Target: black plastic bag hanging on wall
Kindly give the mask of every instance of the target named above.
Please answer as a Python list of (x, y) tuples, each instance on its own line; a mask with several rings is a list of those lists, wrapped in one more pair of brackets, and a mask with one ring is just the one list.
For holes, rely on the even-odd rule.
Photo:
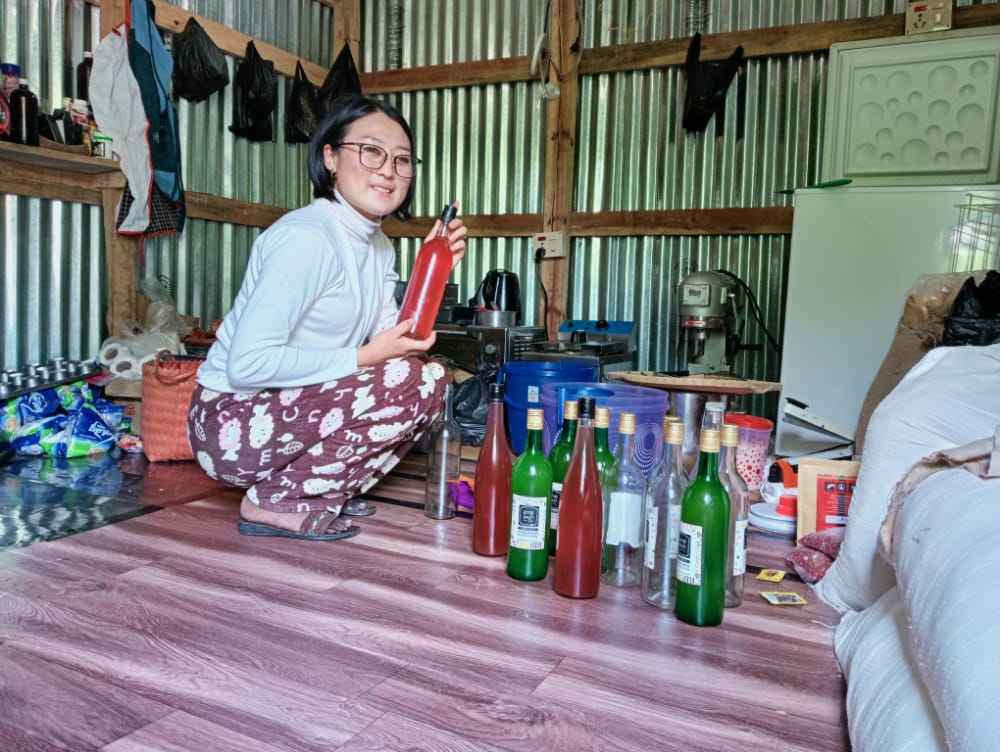
[(330, 114), (333, 102), (340, 97), (345, 95), (362, 93), (360, 78), (348, 45), (345, 44), (330, 70), (320, 90), (318, 100), (318, 111), (321, 118), (325, 117)]
[(229, 84), (230, 80), (225, 56), (203, 28), (194, 18), (190, 18), (182, 32), (174, 35), (172, 44), (174, 65), (173, 70), (173, 90), (176, 95), (194, 102), (203, 101)]
[(286, 108), (285, 123), (285, 142), (290, 143), (308, 143), (312, 134), (321, 121), (321, 113), (317, 105), (318, 89), (308, 78), (300, 62), (296, 65), (296, 73), (290, 89)]
[(235, 78), (235, 91), (233, 99), (233, 122), (229, 130), (236, 135), (244, 137), (252, 141), (273, 141), (273, 114), (277, 103), (278, 91), (278, 83), (273, 62), (265, 60), (259, 55), (252, 41), (247, 44), (245, 56), (238, 67)]
[(689, 132), (702, 132), (714, 114), (717, 118), (716, 132), (720, 135), (723, 130), (726, 93), (743, 60), (743, 49), (740, 45), (727, 59), (720, 61), (700, 61), (701, 35), (695, 33), (688, 48), (685, 70), (687, 85), (682, 123), (685, 130)]
[(981, 284), (977, 286), (972, 276), (966, 281), (956, 297), (950, 316), (946, 319), (942, 342), (946, 346), (972, 345), (977, 346), (985, 346), (1000, 343), (1000, 273), (990, 270)]

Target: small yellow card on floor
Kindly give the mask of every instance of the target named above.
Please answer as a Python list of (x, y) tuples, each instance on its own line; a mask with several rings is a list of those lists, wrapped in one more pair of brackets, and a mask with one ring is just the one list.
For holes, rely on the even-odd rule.
[(770, 569), (763, 569), (757, 575), (756, 579), (775, 583), (780, 582), (784, 579), (786, 572), (782, 570)]
[(762, 591), (760, 595), (772, 605), (807, 605), (808, 602), (800, 595), (794, 592)]

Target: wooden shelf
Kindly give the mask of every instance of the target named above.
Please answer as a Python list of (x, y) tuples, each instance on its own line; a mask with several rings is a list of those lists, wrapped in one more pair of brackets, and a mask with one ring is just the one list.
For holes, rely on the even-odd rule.
[(85, 156), (51, 149), (23, 145), (6, 142), (0, 142), (0, 161), (10, 161), (24, 163), (32, 166), (91, 175), (95, 175), (118, 172), (120, 168), (117, 161)]

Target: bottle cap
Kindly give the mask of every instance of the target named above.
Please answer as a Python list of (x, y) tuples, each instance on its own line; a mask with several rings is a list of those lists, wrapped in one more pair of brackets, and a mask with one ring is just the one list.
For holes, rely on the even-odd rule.
[(626, 435), (634, 435), (636, 430), (636, 417), (634, 413), (628, 412), (622, 412), (620, 416), (619, 425), (619, 433)]
[(503, 400), (504, 388), (503, 383), (491, 383), (489, 387), (489, 399), (493, 401)]
[(721, 445), (728, 447), (738, 447), (739, 443), (739, 426), (728, 424), (723, 424), (721, 431)]
[(669, 424), (667, 431), (666, 438), (667, 443), (673, 445), (683, 445), (684, 439), (685, 425), (678, 421), (676, 421)]
[(720, 438), (719, 431), (712, 429), (704, 429), (701, 434), (700, 443), (699, 447), (701, 452), (714, 453), (718, 453), (720, 448)]
[(579, 401), (579, 417), (582, 419), (593, 419), (595, 416), (595, 410), (596, 404), (594, 399), (590, 397), (582, 397)]
[(527, 412), (527, 430), (544, 430), (544, 414), (542, 409), (538, 408), (529, 408)]
[(89, 51), (85, 51), (84, 53), (83, 51), (83, 58), (85, 59), (89, 59), (93, 57), (93, 53)]
[(680, 422), (680, 418), (674, 415), (666, 414), (663, 419), (663, 434), (665, 437), (668, 433), (670, 423)]
[(606, 407), (598, 407), (596, 410), (596, 415), (595, 426), (598, 428), (610, 428), (610, 409)]
[(563, 407), (563, 419), (576, 420), (579, 416), (579, 402), (576, 400), (565, 400)]
[(29, 86), (29, 82), (26, 78), (21, 78), (18, 80), (19, 86), (25, 86), (25, 87)]
[(458, 209), (453, 203), (444, 207), (440, 215), (440, 219), (442, 223), (442, 226), (446, 228), (449, 223), (456, 217)]

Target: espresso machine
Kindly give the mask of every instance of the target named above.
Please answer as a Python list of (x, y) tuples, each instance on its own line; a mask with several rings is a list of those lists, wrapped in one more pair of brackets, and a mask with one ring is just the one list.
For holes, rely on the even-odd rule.
[(735, 279), (719, 272), (703, 271), (689, 274), (680, 285), (680, 324), (686, 337), (687, 369), (691, 374), (731, 374), (736, 354), (739, 349), (743, 320), (738, 311), (739, 286)]

